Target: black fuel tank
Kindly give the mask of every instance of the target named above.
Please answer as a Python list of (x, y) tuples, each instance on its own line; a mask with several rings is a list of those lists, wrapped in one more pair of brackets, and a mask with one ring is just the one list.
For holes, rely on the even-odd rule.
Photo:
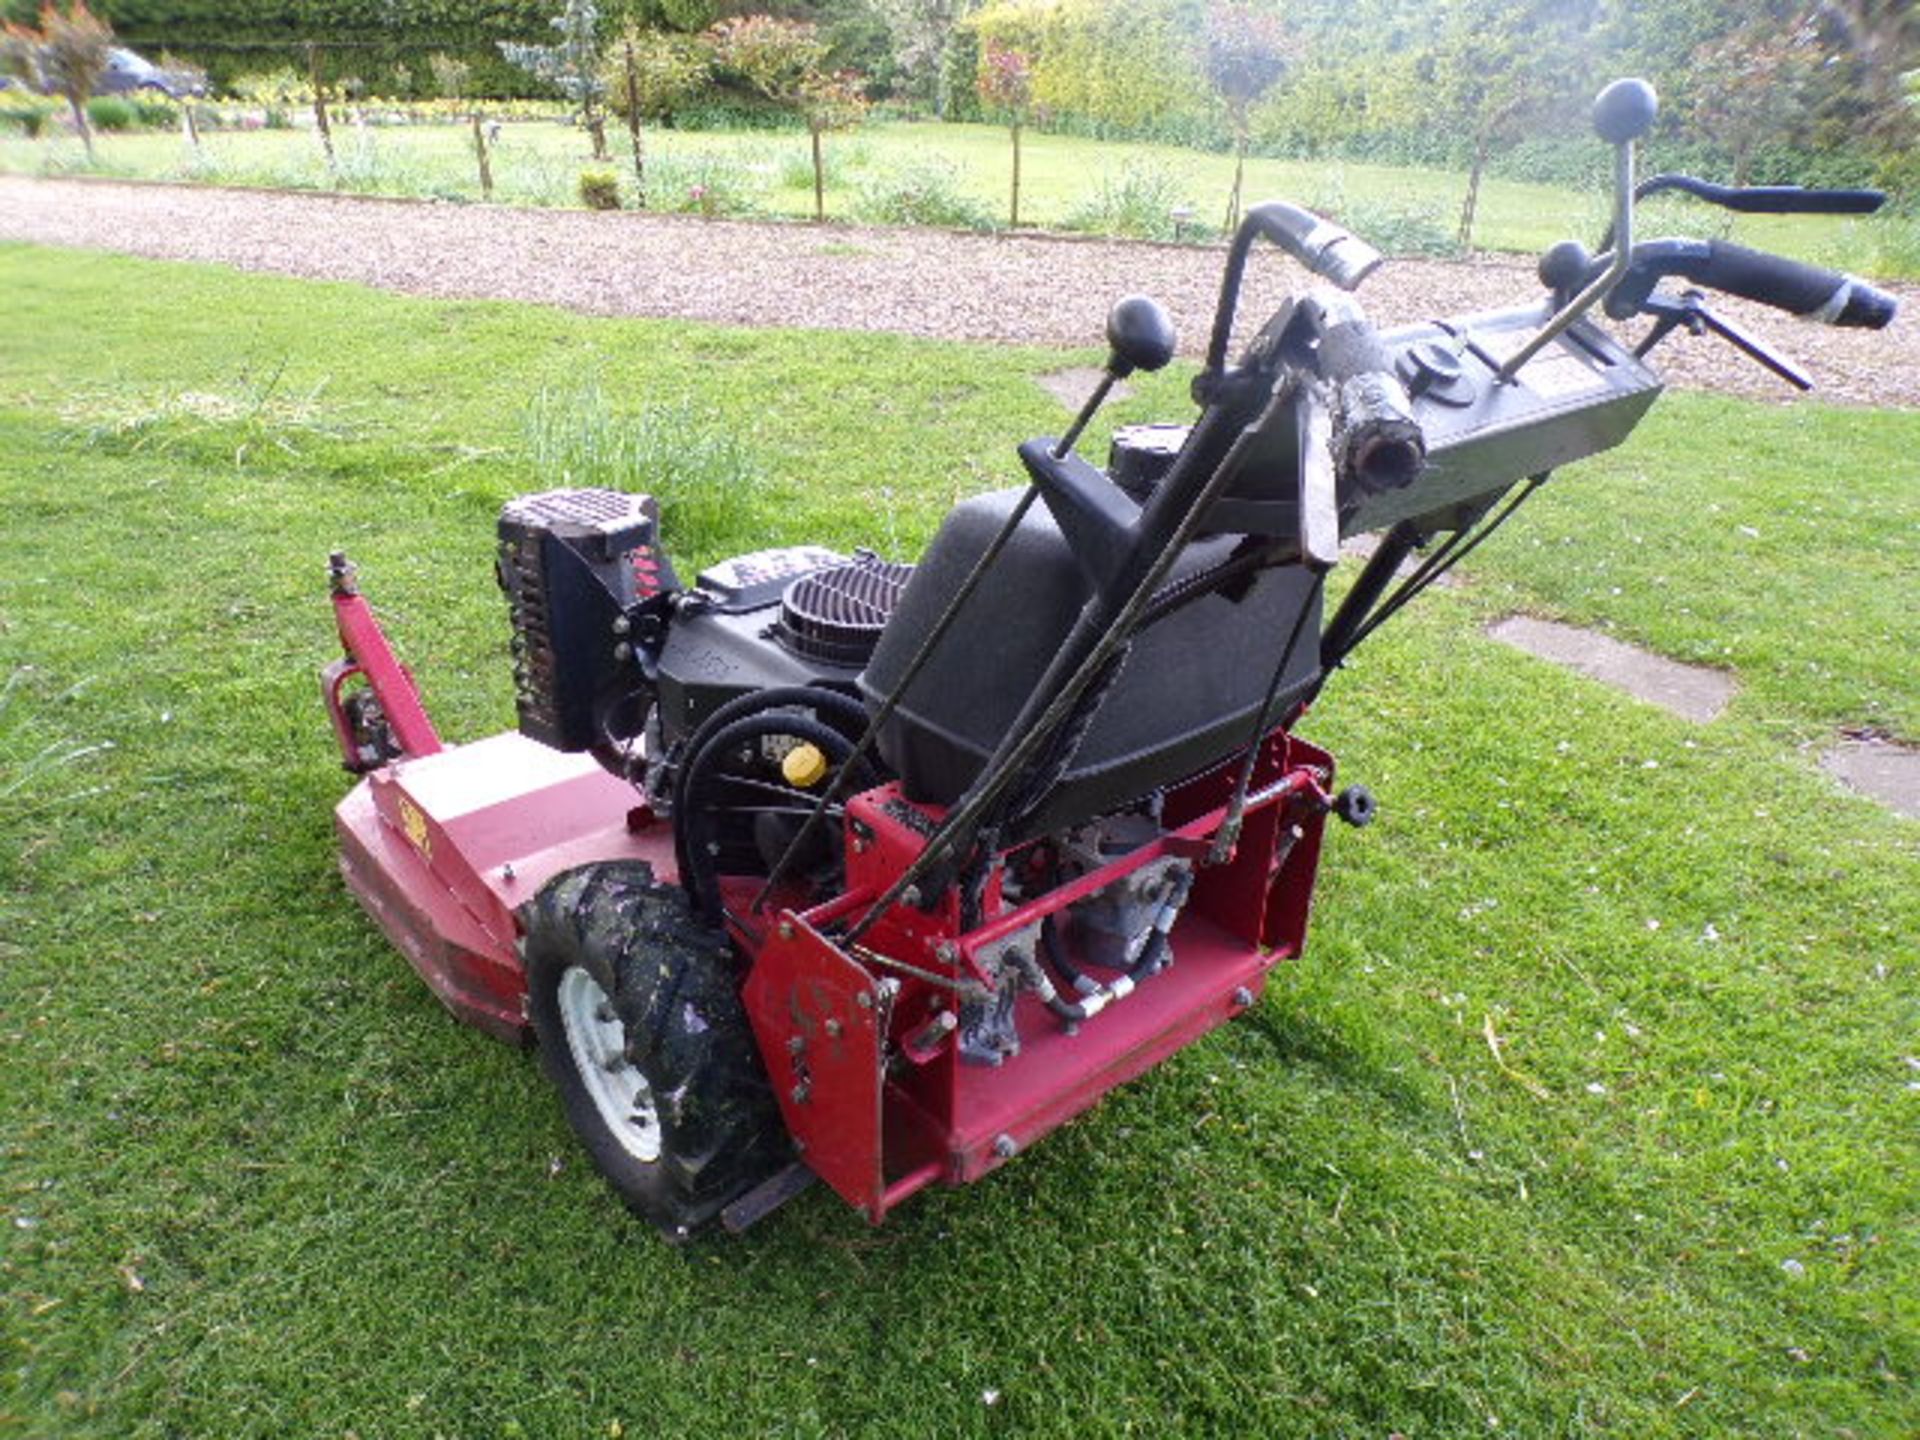
[[(1235, 599), (1213, 592), (1169, 611), (1138, 634), (1127, 661), (1057, 788), (1022, 828), (1031, 835), (1104, 813), (1206, 767), (1241, 746), (1301, 607), (1312, 604), (1285, 678), (1281, 707), (1306, 690), (1318, 674), (1319, 604), (1309, 573), (1298, 566), (1264, 571)], [(1054, 657), (1088, 596), (1084, 575), (1044, 506), (1034, 506), (881, 732), (879, 748), (913, 800), (949, 805), (978, 773)], [(891, 692), (917, 649), (1021, 496), (1010, 489), (966, 500), (949, 514), (896, 605), (859, 685), (870, 708)], [(1222, 563), (1234, 550), (1234, 536), (1191, 545), (1175, 566), (1168, 588)]]

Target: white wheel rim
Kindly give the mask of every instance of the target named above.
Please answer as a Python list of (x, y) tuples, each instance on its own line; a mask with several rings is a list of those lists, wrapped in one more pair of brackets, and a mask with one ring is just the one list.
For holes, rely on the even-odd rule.
[(642, 1163), (657, 1162), (662, 1146), (657, 1106), (645, 1077), (625, 1057), (626, 1034), (605, 991), (588, 971), (575, 965), (563, 973), (557, 990), (557, 1008), (574, 1066), (605, 1127), (626, 1152)]

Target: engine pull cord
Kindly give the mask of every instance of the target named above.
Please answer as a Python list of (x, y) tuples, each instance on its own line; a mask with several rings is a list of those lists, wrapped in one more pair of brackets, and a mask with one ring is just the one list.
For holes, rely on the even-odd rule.
[(1286, 674), (1305, 627), (1308, 616), (1316, 611), (1318, 600), (1324, 588), (1326, 570), (1316, 569), (1312, 586), (1297, 615), (1286, 644), (1283, 648), (1255, 717), (1227, 810), (1204, 863), (1211, 866), (1223, 863), (1232, 855), (1241, 831), (1249, 788), (1262, 743), (1273, 723), (1273, 711)]
[(1030, 485), (972, 567), (906, 667), (900, 679), (868, 721), (867, 726), (829, 786), (819, 796), (811, 812), (772, 868), (749, 910), (757, 913), (812, 835), (829, 808), (843, 798), (855, 768), (855, 763), (866, 759), (878, 735), (971, 596), (1017, 530), (1039, 493), (1037, 486)]

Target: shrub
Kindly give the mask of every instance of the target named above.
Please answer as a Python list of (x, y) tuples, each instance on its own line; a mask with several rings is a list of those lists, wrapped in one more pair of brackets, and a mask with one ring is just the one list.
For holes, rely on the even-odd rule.
[(1876, 268), (1884, 273), (1909, 278), (1920, 278), (1920, 218), (1907, 212), (1878, 222), (1874, 231), (1873, 251)]
[(1032, 101), (1054, 117), (1053, 123), (1088, 132), (1141, 137), (1200, 127), (1220, 135), (1194, 36), (1198, 7), (1185, 0), (1138, 0), (1124, 5), (1105, 0), (996, 0), (973, 15), (965, 27), (976, 37), (980, 64), (991, 49), (1022, 52), (1031, 60)]
[(616, 416), (598, 382), (591, 381), (574, 391), (542, 390), (529, 407), (523, 425), (524, 448), (541, 487), (601, 487), (652, 494), (662, 506), (662, 533), (672, 553), (695, 562), (716, 558), (724, 547), (741, 543), (752, 530), (768, 485), (766, 470), (753, 452), (730, 432), (711, 426), (706, 413), (683, 402), (647, 405), (631, 416)]
[[(1070, 212), (1065, 222), (1067, 229), (1137, 238), (1171, 240), (1177, 237), (1173, 210), (1193, 208), (1177, 177), (1165, 166), (1129, 160), (1119, 171), (1102, 177), (1095, 190)], [(1181, 236), (1191, 234), (1190, 225), (1181, 225)]]
[(141, 129), (170, 129), (179, 122), (180, 107), (174, 102), (166, 99), (142, 95), (134, 97), (129, 102), (134, 110), (136, 123)]
[(579, 176), (577, 188), (579, 200), (586, 208), (602, 211), (613, 211), (621, 208), (619, 181), (614, 171), (600, 169), (582, 171)]
[(972, 229), (990, 229), (994, 222), (986, 206), (963, 189), (963, 172), (954, 162), (931, 155), (900, 168), (868, 177), (859, 185), (853, 211), (858, 219), (882, 223)]
[(730, 93), (725, 96), (699, 99), (676, 106), (672, 112), (670, 122), (673, 128), (696, 131), (739, 132), (786, 131), (805, 130), (804, 120), (791, 110), (779, 107), (757, 96)]
[[(762, 183), (747, 166), (728, 156), (704, 153), (656, 155), (648, 164), (648, 208), (675, 213), (698, 213), (709, 217), (750, 214), (758, 209)], [(810, 184), (811, 166), (807, 172)]]
[[(822, 150), (822, 170), (824, 186), (838, 189), (847, 183), (849, 172), (868, 164), (869, 152), (865, 147), (856, 142)], [(809, 150), (788, 146), (780, 149), (774, 159), (778, 182), (783, 188), (807, 190), (813, 187), (815, 175)]]
[(1311, 208), (1337, 222), (1387, 255), (1445, 257), (1459, 254), (1458, 232), (1441, 210), (1410, 203), (1366, 198), (1349, 199), (1338, 188), (1315, 196)]
[(0, 127), (16, 129), (28, 139), (39, 138), (45, 131), (55, 108), (49, 103), (24, 98), (12, 99), (0, 106)]
[(90, 124), (104, 132), (120, 132), (134, 129), (139, 119), (134, 104), (117, 96), (95, 97), (87, 102), (86, 108)]

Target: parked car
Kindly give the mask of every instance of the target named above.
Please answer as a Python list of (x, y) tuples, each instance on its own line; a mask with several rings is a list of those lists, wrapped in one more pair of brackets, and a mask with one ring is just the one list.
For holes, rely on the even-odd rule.
[[(173, 99), (204, 95), (206, 90), (204, 78), (195, 71), (165, 69), (156, 65), (128, 49), (113, 46), (109, 51), (106, 66), (96, 81), (93, 93), (101, 96), (122, 95), (144, 90), (157, 91)], [(0, 91), (34, 88), (16, 77), (0, 76)]]
[(95, 87), (95, 93), (103, 95), (125, 94), (141, 90), (156, 90), (174, 99), (203, 95), (206, 89), (204, 78), (194, 71), (165, 69), (150, 62), (131, 50), (115, 47), (108, 51), (108, 62)]

